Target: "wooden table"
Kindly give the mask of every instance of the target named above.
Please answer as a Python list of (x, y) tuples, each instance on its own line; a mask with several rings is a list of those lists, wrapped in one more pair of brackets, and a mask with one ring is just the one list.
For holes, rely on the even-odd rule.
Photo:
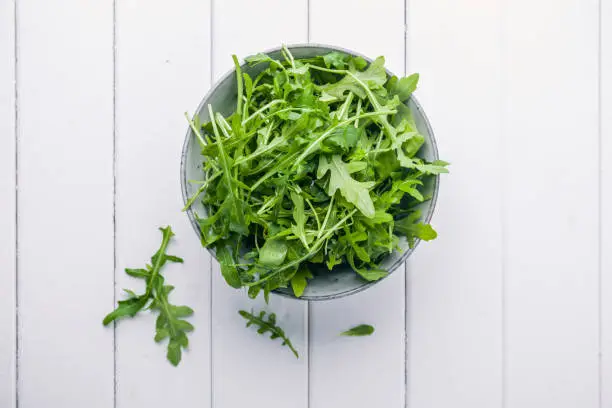
[[(0, 408), (152, 408), (171, 407), (236, 408), (240, 407), (291, 408), (589, 408), (612, 407), (612, 0), (0, 0)], [(214, 260), (202, 249), (182, 210), (178, 161), (187, 124), (182, 113), (193, 111), (212, 83), (232, 66), (230, 54), (244, 56), (285, 43), (327, 43), (350, 48), (370, 56), (385, 55), (391, 71), (421, 73), (418, 96), (432, 122), (442, 157), (452, 163), (452, 174), (443, 178), (435, 223), (440, 239), (420, 246), (403, 270), (363, 293), (331, 302), (309, 303), (273, 297), (269, 305), (301, 353), (299, 361), (277, 344), (244, 328), (236, 310), (263, 307), (225, 284)], [(177, 235), (170, 251), (185, 258), (185, 264), (167, 268), (166, 277), (176, 288), (174, 300), (194, 307), (192, 346), (177, 369), (167, 364), (164, 347), (153, 342), (153, 318), (149, 314), (105, 329), (100, 320), (135, 282), (122, 272), (125, 267), (140, 267), (159, 245), (158, 225), (172, 225)], [(372, 323), (377, 329), (371, 338), (339, 338), (338, 332), (358, 323)]]

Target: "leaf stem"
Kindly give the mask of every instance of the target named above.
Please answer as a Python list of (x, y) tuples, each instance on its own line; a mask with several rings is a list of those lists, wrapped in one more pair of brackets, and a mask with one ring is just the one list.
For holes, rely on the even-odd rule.
[(157, 277), (159, 274), (160, 269), (164, 262), (164, 257), (170, 238), (174, 235), (172, 231), (167, 227), (165, 228), (159, 228), (162, 232), (162, 242), (160, 247), (156, 254), (155, 262), (152, 267), (151, 274), (147, 286), (145, 294), (146, 297), (150, 297), (153, 290), (153, 286)]
[(202, 148), (207, 145), (207, 144), (203, 136), (200, 131), (195, 125), (192, 119), (189, 117), (187, 112), (185, 112), (185, 116), (190, 126), (190, 127), (198, 139), (199, 142), (201, 147)]
[(236, 111), (240, 118), (242, 116), (242, 107), (243, 85), (243, 80), (242, 75), (241, 68), (240, 64), (236, 55), (232, 55), (232, 59), (233, 59), (236, 71), (237, 87), (237, 104)]
[(280, 103), (284, 103), (285, 101), (280, 99), (276, 99), (265, 105), (261, 108), (256, 111), (247, 118), (242, 121), (242, 126), (244, 126), (254, 118), (258, 115), (260, 114), (267, 109), (275, 105)]

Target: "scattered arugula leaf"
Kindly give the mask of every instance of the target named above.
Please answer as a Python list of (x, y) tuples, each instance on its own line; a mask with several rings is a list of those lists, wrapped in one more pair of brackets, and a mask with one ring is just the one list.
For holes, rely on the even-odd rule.
[(299, 358), (299, 354), (285, 334), (283, 329), (276, 325), (276, 315), (273, 313), (269, 313), (266, 321), (266, 311), (260, 311), (258, 315), (241, 310), (238, 313), (245, 319), (247, 320), (246, 327), (253, 325), (259, 327), (257, 331), (258, 334), (263, 334), (270, 331), (270, 339), (275, 339), (279, 338), (282, 339), (282, 345), (287, 347), (292, 351), (296, 358)]
[(367, 324), (363, 324), (354, 327), (348, 330), (341, 333), (341, 335), (346, 336), (368, 336), (374, 333), (375, 330), (373, 326)]
[(174, 287), (170, 285), (165, 285), (165, 280), (161, 273), (163, 266), (168, 262), (182, 263), (183, 259), (166, 253), (169, 242), (174, 235), (170, 226), (159, 228), (162, 233), (162, 242), (160, 247), (151, 259), (151, 263), (142, 269), (124, 269), (129, 276), (145, 280), (146, 286), (145, 292), (139, 295), (128, 289), (123, 290), (129, 295), (127, 299), (118, 301), (118, 306), (103, 319), (103, 324), (107, 325), (116, 320), (127, 317), (133, 317), (142, 310), (150, 309), (158, 313), (156, 324), (156, 333), (154, 339), (158, 343), (168, 338), (167, 358), (175, 367), (179, 364), (182, 354), (182, 350), (188, 347), (187, 333), (195, 329), (189, 322), (183, 319), (192, 315), (194, 310), (186, 306), (177, 306), (170, 303), (168, 297)]
[(429, 240), (435, 238), (435, 231), (428, 225), (422, 223), (418, 205), (429, 199), (426, 188), (438, 174), (448, 172), (444, 161), (428, 162), (418, 155), (426, 139), (420, 134), (409, 107), (405, 103), (416, 89), (419, 76), (414, 74), (404, 78), (388, 77), (382, 56), (369, 64), (363, 58), (335, 52), (312, 58), (294, 58), (289, 49), (283, 46), (280, 59), (261, 53), (246, 59), (249, 65), (262, 65), (256, 78), (243, 73), (235, 55), (237, 92), (235, 112), (225, 118), (208, 106), (209, 123), (200, 123), (197, 117), (189, 123), (202, 149), (205, 182), (187, 203), (187, 208), (199, 199), (207, 210), (206, 216), (198, 218), (204, 245), (214, 250), (220, 263), (223, 276), (231, 287), (247, 287), (250, 298), (263, 292), (265, 300), (274, 289), (291, 286), (296, 297), (302, 296), (309, 280), (323, 268), (331, 270), (341, 264), (349, 265), (363, 280), (374, 281), (388, 275), (379, 265), (398, 246), (399, 238), (404, 235), (413, 246), (418, 239)]

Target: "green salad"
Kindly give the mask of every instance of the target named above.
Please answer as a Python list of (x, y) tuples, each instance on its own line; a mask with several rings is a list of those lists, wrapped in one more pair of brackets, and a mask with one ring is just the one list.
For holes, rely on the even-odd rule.
[(261, 64), (262, 72), (253, 77), (243, 72), (234, 55), (238, 88), (235, 112), (226, 118), (208, 105), (209, 123), (200, 123), (197, 117), (189, 123), (200, 145), (203, 160), (204, 181), (186, 207), (201, 199), (208, 213), (195, 215), (201, 231), (203, 245), (214, 250), (226, 282), (234, 288), (248, 287), (249, 296), (255, 298), (262, 290), (267, 300), (270, 291), (291, 285), (295, 296), (301, 296), (314, 273), (332, 273), (338, 265), (347, 264), (365, 281), (376, 281), (389, 273), (380, 267), (381, 261), (398, 247), (399, 237), (404, 235), (412, 247), (417, 239), (430, 240), (437, 236), (430, 225), (422, 223), (418, 205), (431, 198), (423, 192), (427, 179), (446, 172), (447, 163), (442, 161), (428, 162), (418, 155), (425, 139), (419, 132), (406, 102), (417, 86), (418, 73), (404, 78), (387, 77), (383, 56), (371, 62), (339, 52), (333, 52), (313, 58), (297, 59), (283, 46), (280, 60), (261, 53), (245, 59), (250, 66)]

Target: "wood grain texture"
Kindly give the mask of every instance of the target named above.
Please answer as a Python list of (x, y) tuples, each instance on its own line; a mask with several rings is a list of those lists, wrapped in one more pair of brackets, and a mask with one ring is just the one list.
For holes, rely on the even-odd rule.
[(505, 354), (506, 408), (556, 407), (561, 408), (593, 408), (599, 406), (598, 348), (599, 344), (598, 307), (599, 152), (598, 145), (598, 0), (551, 0), (535, 2), (516, 0), (506, 2), (504, 23), (505, 49), (504, 166), (505, 182), (506, 322)]
[[(612, 114), (612, 0), (332, 0), (56, 0), (0, 0), (0, 408), (23, 408), (252, 407), (281, 408), (376, 407), (443, 408), (612, 408)], [(348, 47), (371, 57), (386, 55), (389, 69), (422, 74), (417, 95), (433, 125), (442, 158), (451, 162), (451, 174), (441, 179), (441, 193), (433, 223), (440, 235), (437, 241), (421, 244), (404, 269), (363, 293), (325, 303), (308, 304), (273, 296), (268, 306), (228, 287), (183, 214), (178, 163), (187, 126), (183, 113), (193, 111), (216, 78), (232, 68), (231, 53), (241, 57), (285, 43), (310, 41)], [(172, 225), (176, 235), (168, 252), (185, 258), (185, 265), (169, 265), (163, 272), (176, 289), (171, 299), (195, 308), (190, 347), (178, 369), (166, 362), (166, 346), (153, 343), (154, 319), (149, 314), (105, 329), (100, 322), (126, 288), (140, 289), (140, 283), (124, 275), (123, 268), (142, 266), (159, 246), (161, 225)], [(299, 361), (281, 345), (245, 328), (238, 309), (272, 310), (300, 352)], [(373, 337), (341, 338), (338, 333), (362, 322), (376, 326)]]
[(171, 225), (176, 235), (167, 252), (184, 258), (184, 264), (169, 264), (162, 270), (167, 282), (176, 287), (170, 296), (171, 303), (190, 306), (196, 312), (188, 319), (196, 328), (189, 336), (190, 346), (178, 367), (173, 367), (166, 359), (166, 342), (154, 344), (155, 316), (145, 314), (131, 321), (125, 321), (117, 324), (117, 407), (210, 407), (210, 257), (202, 247), (182, 208), (179, 170), (182, 145), (188, 125), (183, 113), (194, 109), (210, 85), (210, 2), (205, 0), (147, 1), (137, 0), (117, 1), (116, 32), (116, 213), (116, 239), (117, 245), (116, 294), (119, 299), (123, 297), (122, 288), (141, 288), (141, 282), (127, 276), (122, 270), (126, 267), (142, 267), (159, 247), (161, 240), (160, 226)]
[(600, 31), (600, 107), (599, 111), (600, 119), (600, 163), (601, 167), (600, 180), (601, 195), (600, 208), (601, 221), (600, 248), (601, 298), (601, 311), (600, 320), (602, 337), (601, 342), (601, 398), (601, 407), (605, 408), (612, 407), (612, 117), (610, 113), (612, 109), (612, 0), (601, 0)]
[[(243, 290), (233, 290), (222, 278), (217, 261), (213, 261), (212, 325), (213, 375), (213, 407), (218, 408), (232, 408), (242, 406), (265, 406), (269, 408), (293, 407), (307, 408), (308, 374), (307, 307), (305, 302), (290, 300), (272, 294), (269, 306), (265, 306), (262, 298), (252, 302)], [(281, 45), (307, 41), (306, 0), (262, 0), (257, 2), (246, 0), (215, 0), (213, 6), (213, 72), (216, 80), (233, 67), (231, 55), (235, 54), (240, 58)], [(300, 353), (299, 361), (276, 340), (272, 341), (257, 334), (254, 328), (244, 328), (245, 322), (237, 313), (239, 309), (259, 311), (264, 308), (276, 313), (278, 321)]]
[[(404, 267), (401, 267), (385, 280), (361, 293), (328, 302), (316, 302), (311, 304), (311, 342), (310, 393), (311, 407), (322, 408), (336, 406), (371, 407), (403, 407), (405, 400), (404, 379), (404, 320), (405, 316)], [(320, 0), (311, 0), (311, 42), (330, 44), (352, 49), (370, 57), (385, 56), (387, 68), (396, 73), (404, 74), (404, 2), (400, 0), (391, 0), (380, 2), (339, 0), (332, 2)], [(375, 326), (375, 333), (369, 338), (352, 338), (340, 337), (339, 333), (362, 322)], [(345, 26), (337, 24), (341, 20)]]
[(0, 277), (0, 406), (8, 408), (15, 407), (16, 344), (15, 340), (16, 318), (16, 293), (15, 289), (16, 265), (15, 259), (16, 243), (16, 208), (15, 203), (16, 186), (15, 161), (16, 157), (15, 128), (16, 103), (15, 98), (15, 17), (14, 3), (10, 0), (0, 0), (0, 64), (0, 250), (0, 263), (2, 271)]
[(418, 95), (432, 123), (442, 158), (451, 162), (450, 175), (441, 177), (439, 202), (432, 222), (439, 234), (437, 241), (422, 244), (408, 263), (408, 407), (450, 407), (501, 408), (502, 392), (502, 284), (501, 162), (502, 110), (500, 0), (411, 0), (407, 16), (408, 38), (408, 70), (421, 73)]
[(19, 407), (70, 407), (107, 408), (113, 405), (113, 332), (101, 325), (101, 319), (113, 304), (113, 101), (112, 0), (62, 0), (51, 2), (40, 0), (19, 0), (18, 5), (18, 46), (19, 144), (19, 274), (18, 278), (19, 344)]

